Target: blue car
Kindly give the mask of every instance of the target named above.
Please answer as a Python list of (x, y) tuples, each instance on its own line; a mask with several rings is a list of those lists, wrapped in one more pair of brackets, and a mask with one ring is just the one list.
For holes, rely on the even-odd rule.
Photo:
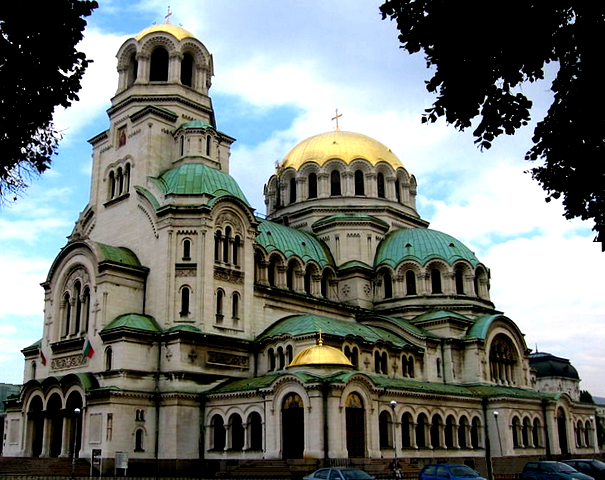
[(526, 480), (594, 480), (593, 477), (577, 471), (576, 469), (565, 463), (554, 461), (537, 461), (533, 462), (528, 462), (525, 466), (521, 475), (521, 479)]
[(436, 464), (434, 465), (428, 465), (424, 466), (419, 475), (419, 480), (487, 480), (480, 475), (477, 471), (466, 465), (462, 464)]

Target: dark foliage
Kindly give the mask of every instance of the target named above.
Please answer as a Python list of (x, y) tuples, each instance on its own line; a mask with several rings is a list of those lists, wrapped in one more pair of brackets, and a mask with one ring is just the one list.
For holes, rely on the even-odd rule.
[(584, 390), (580, 390), (579, 401), (585, 403), (589, 403), (594, 404), (594, 401), (591, 394), (588, 391)]
[(59, 106), (68, 107), (77, 97), (82, 77), (90, 60), (86, 59), (85, 54), (76, 50), (76, 45), (82, 38), (86, 22), (83, 17), (89, 16), (98, 5), (95, 1), (55, 0), (48, 2), (14, 2), (0, 10), (0, 153), (0, 201), (13, 197), (26, 187), (29, 179), (50, 168), (52, 155), (56, 152), (61, 135), (56, 130), (52, 122), (54, 107)]
[(600, 53), (605, 23), (605, 4), (594, 2), (563, 1), (559, 2), (516, 0), (505, 2), (454, 2), (447, 0), (387, 0), (380, 8), (383, 16), (396, 21), (402, 47), (410, 53), (424, 52), (427, 64), (434, 74), (426, 83), (427, 90), (438, 95), (433, 107), (425, 111), (422, 122), (433, 122), (442, 116), (459, 130), (474, 126), (475, 143), (481, 148), (489, 148), (496, 137), (504, 133), (509, 134), (528, 124), (532, 103), (523, 92), (521, 84), (543, 79), (545, 63), (556, 62), (558, 73), (551, 87), (554, 100), (545, 118), (538, 122), (534, 132), (533, 143), (525, 158), (541, 164), (530, 169), (533, 178), (539, 182), (547, 194), (546, 201), (562, 197), (566, 218), (594, 219), (596, 233), (605, 232), (605, 121), (605, 97), (601, 94)]

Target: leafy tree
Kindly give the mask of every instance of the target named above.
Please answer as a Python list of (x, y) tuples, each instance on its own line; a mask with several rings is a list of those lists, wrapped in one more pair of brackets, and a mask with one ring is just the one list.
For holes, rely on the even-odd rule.
[(594, 404), (594, 401), (592, 396), (589, 391), (584, 390), (580, 390), (579, 401), (585, 403), (589, 403)]
[(396, 21), (402, 47), (411, 54), (423, 51), (433, 75), (426, 83), (427, 91), (437, 94), (433, 106), (425, 111), (422, 122), (434, 122), (442, 116), (459, 131), (472, 126), (476, 144), (482, 149), (490, 147), (494, 139), (503, 133), (512, 134), (529, 122), (532, 103), (523, 92), (521, 84), (545, 79), (545, 64), (553, 62), (558, 71), (551, 87), (554, 99), (546, 115), (535, 127), (532, 146), (524, 159), (541, 162), (529, 171), (547, 193), (546, 201), (562, 197), (566, 218), (594, 219), (596, 232), (605, 236), (605, 98), (602, 94), (601, 53), (602, 35), (605, 30), (605, 5), (598, 2), (563, 1), (559, 2), (519, 0), (504, 2), (455, 2), (448, 0), (387, 0), (380, 8), (383, 17)]
[(16, 195), (25, 188), (32, 177), (40, 174), (50, 167), (52, 154), (56, 153), (61, 135), (52, 123), (54, 107), (59, 106), (68, 107), (77, 97), (82, 77), (89, 62), (84, 53), (77, 51), (76, 46), (82, 38), (86, 22), (83, 17), (89, 16), (98, 5), (96, 1), (54, 0), (47, 2), (14, 2), (0, 10), (0, 202)]

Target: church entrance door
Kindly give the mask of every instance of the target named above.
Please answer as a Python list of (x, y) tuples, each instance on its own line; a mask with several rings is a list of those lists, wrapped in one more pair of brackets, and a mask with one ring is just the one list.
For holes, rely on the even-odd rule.
[(346, 416), (346, 438), (348, 454), (350, 458), (360, 458), (365, 457), (365, 412), (361, 398), (357, 394), (353, 393), (347, 397), (345, 414)]
[(289, 394), (284, 401), (282, 409), (282, 453), (284, 459), (292, 459), (303, 458), (304, 448), (304, 411), (302, 399), (298, 394)]

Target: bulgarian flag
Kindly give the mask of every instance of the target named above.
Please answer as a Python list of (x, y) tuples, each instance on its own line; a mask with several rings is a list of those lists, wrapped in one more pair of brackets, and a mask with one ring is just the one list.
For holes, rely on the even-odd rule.
[(47, 361), (45, 356), (41, 348), (39, 350), (39, 357), (42, 365), (45, 366)]
[(94, 354), (94, 349), (91, 344), (89, 339), (87, 337), (82, 352), (83, 357), (91, 358)]

